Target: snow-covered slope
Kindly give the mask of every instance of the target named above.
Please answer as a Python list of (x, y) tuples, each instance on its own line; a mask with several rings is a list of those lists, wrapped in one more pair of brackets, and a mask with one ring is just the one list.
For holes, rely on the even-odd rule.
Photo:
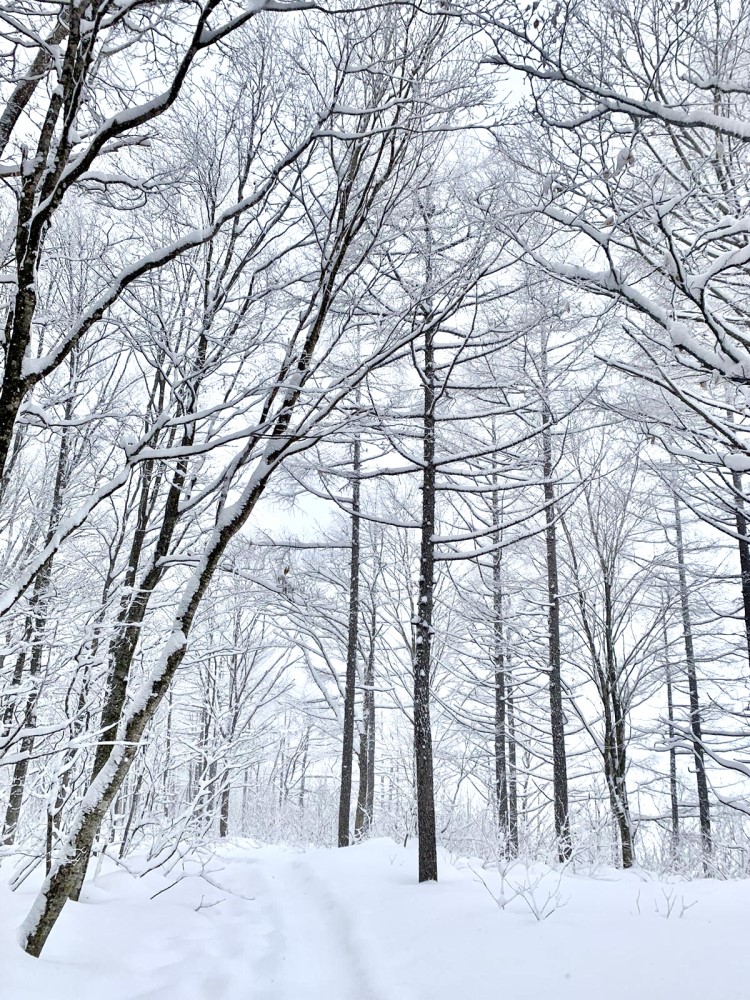
[[(342, 851), (312, 850), (304, 853), (242, 844), (224, 848), (202, 865), (194, 860), (167, 876), (153, 873), (138, 879), (107, 864), (78, 904), (69, 904), (40, 961), (27, 958), (16, 945), (15, 931), (34, 895), (28, 882), (14, 895), (3, 886), (0, 902), (0, 998), (7, 1000), (201, 1000), (549, 1000), (635, 1000), (713, 1000), (750, 1000), (746, 931), (750, 902), (750, 882), (659, 882), (642, 873), (599, 872), (595, 877), (512, 866), (503, 885), (497, 872), (442, 856), (441, 884), (415, 885), (415, 852), (382, 839)], [(533, 909), (549, 914), (538, 921)]]

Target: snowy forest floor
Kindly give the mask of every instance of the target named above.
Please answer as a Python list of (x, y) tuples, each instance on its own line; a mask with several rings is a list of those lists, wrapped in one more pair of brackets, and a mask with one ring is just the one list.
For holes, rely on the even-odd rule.
[[(213, 855), (190, 859), (169, 874), (151, 873), (137, 879), (106, 859), (77, 904), (69, 903), (40, 960), (27, 957), (16, 944), (16, 929), (31, 903), (35, 888), (28, 879), (15, 894), (7, 890), (7, 860), (0, 897), (0, 996), (5, 1000), (256, 1000), (546, 1000), (599, 1000), (663, 1000), (667, 995), (685, 1000), (749, 1000), (747, 918), (750, 907), (750, 881), (661, 881), (643, 872), (623, 873), (608, 869), (585, 875), (514, 864), (502, 885), (498, 872), (442, 854), (440, 884), (415, 885), (416, 851), (380, 839), (346, 850), (259, 848), (247, 842), (221, 846)], [(547, 919), (537, 920), (533, 908), (548, 911)]]

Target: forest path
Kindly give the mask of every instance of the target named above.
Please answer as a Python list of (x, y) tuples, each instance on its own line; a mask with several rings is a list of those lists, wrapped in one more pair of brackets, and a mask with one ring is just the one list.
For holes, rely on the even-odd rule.
[(301, 856), (282, 851), (267, 854), (257, 860), (248, 860), (256, 900), (260, 908), (258, 919), (266, 934), (265, 949), (256, 961), (250, 973), (249, 996), (253, 1000), (354, 1000), (381, 1000), (373, 988), (359, 950), (350, 932), (350, 921), (344, 908), (328, 890), (324, 882)]
[[(602, 868), (596, 875), (518, 863), (505, 873), (505, 892), (514, 885), (520, 893), (502, 908), (489, 896), (504, 888), (494, 868), (441, 854), (440, 883), (418, 885), (416, 851), (383, 838), (342, 850), (269, 847), (250, 841), (225, 842), (183, 857), (180, 864), (135, 878), (117, 862), (104, 858), (100, 871), (87, 882), (80, 902), (67, 905), (41, 959), (32, 959), (19, 949), (15, 933), (38, 892), (43, 872), (36, 872), (13, 894), (0, 879), (0, 1000), (264, 1000), (600, 1000), (605, 983), (607, 1000), (716, 1000), (747, 1000), (747, 914), (750, 910), (750, 880), (660, 880), (653, 873)], [(550, 902), (549, 918), (537, 923), (528, 905), (531, 899)]]

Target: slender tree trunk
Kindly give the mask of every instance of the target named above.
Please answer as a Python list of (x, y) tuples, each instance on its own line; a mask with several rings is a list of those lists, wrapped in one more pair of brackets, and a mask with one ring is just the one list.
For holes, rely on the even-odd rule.
[(308, 755), (310, 736), (310, 729), (309, 726), (305, 733), (304, 742), (304, 748), (301, 763), (301, 771), (299, 795), (299, 805), (300, 811), (304, 811), (305, 805), (306, 785), (306, 781), (308, 761)]
[(137, 776), (131, 792), (126, 822), (123, 830), (118, 857), (122, 858), (127, 853), (132, 825), (136, 812), (138, 804), (140, 791), (144, 776), (142, 771)]
[(358, 762), (358, 790), (355, 816), (354, 837), (356, 843), (366, 836), (366, 809), (367, 785), (368, 776), (367, 771), (367, 740), (366, 723), (363, 718), (360, 724), (359, 733), (359, 746), (357, 754)]
[(197, 741), (197, 748), (199, 756), (197, 763), (197, 770), (198, 782), (195, 815), (197, 822), (201, 825), (205, 823), (206, 814), (209, 808), (211, 795), (210, 790), (210, 766), (208, 762), (210, 750), (211, 717), (208, 710), (208, 703), (203, 703), (201, 707), (201, 717), (200, 730)]
[(559, 861), (564, 862), (572, 857), (572, 845), (570, 833), (567, 768), (562, 691), (560, 633), (560, 606), (556, 525), (556, 500), (553, 476), (554, 470), (553, 463), (551, 430), (553, 419), (547, 395), (547, 349), (545, 336), (543, 343), (542, 364), (543, 387), (544, 392), (542, 438), (545, 515), (546, 526), (545, 531), (548, 601), (548, 638), (549, 691), (552, 747), (554, 818)]
[(219, 822), (219, 837), (223, 839), (228, 836), (229, 824), (229, 815), (231, 792), (231, 785), (228, 770), (222, 778), (222, 786), (220, 803)]
[(679, 847), (679, 810), (676, 749), (674, 742), (675, 737), (673, 688), (669, 658), (669, 649), (666, 622), (664, 628), (665, 667), (668, 719), (669, 759), (669, 776), (671, 820), (670, 852), (673, 862), (677, 859)]
[(605, 622), (604, 620), (606, 666), (605, 683), (610, 709), (609, 718), (610, 722), (609, 743), (611, 797), (620, 839), (622, 864), (625, 869), (632, 867), (635, 860), (634, 842), (627, 789), (627, 724), (621, 696), (621, 684), (617, 667), (614, 632), (612, 585), (611, 580), (605, 573), (604, 590)]
[(508, 748), (508, 795), (509, 817), (509, 851), (514, 858), (518, 855), (519, 845), (518, 804), (517, 751), (515, 732), (515, 713), (513, 680), (510, 668), (510, 655), (506, 650), (506, 689)]
[[(248, 816), (247, 818), (249, 795), (250, 771), (247, 767), (243, 773), (242, 795), (241, 802), (241, 826), (240, 831), (241, 835), (246, 836), (248, 829)], [(256, 777), (256, 794), (259, 783)]]
[(45, 875), (49, 875), (52, 864), (52, 854), (54, 839), (55, 810), (52, 801), (49, 801), (47, 805), (46, 816), (45, 856)]
[(604, 756), (605, 770), (609, 792), (613, 823), (615, 828), (620, 845), (620, 853), (622, 865), (625, 869), (632, 867), (635, 861), (633, 841), (626, 785), (618, 757), (617, 741), (613, 731), (609, 730), (605, 735), (605, 752)]
[(635, 847), (626, 781), (626, 773), (619, 745), (615, 760), (615, 781), (614, 785), (617, 805), (617, 816), (620, 834), (622, 863), (624, 870), (632, 867), (635, 862)]
[[(19, 744), (18, 751), (20, 758), (16, 762), (13, 769), (2, 834), (2, 844), (9, 846), (15, 842), (19, 822), (29, 764), (29, 756), (32, 751), (34, 741), (32, 737), (24, 737)], [(33, 718), (30, 714), (25, 720), (26, 725), (33, 725)], [(31, 702), (32, 695), (28, 698)]]
[(286, 729), (287, 721), (285, 716), (284, 723), (284, 727), (280, 749), (278, 756), (279, 769), (278, 790), (278, 808), (281, 809), (284, 801), (284, 785), (286, 769)]
[[(13, 673), (10, 684), (10, 692), (5, 696), (2, 723), (3, 727), (2, 732), (4, 742), (13, 730), (14, 726), (14, 716), (17, 706), (15, 694), (20, 686), (22, 681), (27, 656), (28, 642), (31, 637), (31, 619), (27, 616), (25, 624), (22, 647), (15, 659)], [(9, 631), (6, 641), (10, 644), (11, 636)]]
[(419, 882), (436, 881), (438, 877), (432, 745), (430, 710), (432, 623), (434, 602), (434, 582), (435, 570), (434, 547), (436, 495), (435, 438), (435, 356), (432, 330), (425, 331), (423, 380), (424, 384), (422, 506), (418, 603), (415, 619), (415, 644), (413, 668), (414, 696), (414, 733), (416, 777)]
[(374, 675), (375, 645), (375, 636), (377, 625), (377, 612), (374, 592), (370, 620), (370, 642), (365, 670), (363, 690), (363, 717), (360, 735), (359, 760), (359, 784), (355, 823), (355, 837), (358, 841), (369, 834), (372, 822), (372, 814), (374, 795), (374, 752), (375, 732)]
[[(506, 752), (506, 691), (502, 575), (502, 551), (497, 547), (493, 552), (493, 654), (495, 705), (494, 737), (495, 779), (495, 798), (498, 822), (498, 830), (503, 851), (507, 849), (509, 819), (508, 814), (508, 786)], [(493, 514), (496, 525), (499, 516), (497, 494), (493, 492)], [(500, 538), (499, 529), (493, 532), (493, 543), (499, 546)]]
[(684, 543), (679, 502), (674, 494), (674, 504), (676, 543), (680, 597), (690, 704), (690, 724), (693, 741), (693, 752), (695, 765), (704, 871), (708, 873), (709, 867), (708, 860), (712, 852), (712, 839), (709, 796), (702, 736), (702, 719), (697, 678), (685, 558)]
[(750, 540), (748, 536), (748, 526), (744, 503), (743, 484), (741, 474), (735, 470), (732, 474), (732, 481), (735, 494), (735, 522), (738, 536), (738, 545), (741, 574), (741, 590), (742, 596), (746, 644), (749, 664), (750, 662)]
[(165, 725), (165, 745), (163, 779), (163, 805), (165, 816), (169, 815), (171, 795), (171, 772), (172, 750), (172, 689), (170, 688), (167, 694), (167, 707)]
[(368, 736), (367, 749), (367, 790), (365, 803), (366, 831), (368, 835), (371, 830), (374, 816), (375, 780), (376, 725), (375, 680), (375, 638), (377, 623), (377, 609), (373, 595), (373, 606), (371, 610), (371, 627), (373, 638), (368, 664), (367, 679), (367, 696), (365, 704), (365, 716)]
[(343, 736), (338, 824), (338, 847), (344, 847), (350, 845), (350, 821), (353, 765), (356, 685), (357, 681), (357, 658), (359, 614), (360, 537), (360, 441), (356, 436), (353, 448), (353, 465), (350, 574), (349, 604)]

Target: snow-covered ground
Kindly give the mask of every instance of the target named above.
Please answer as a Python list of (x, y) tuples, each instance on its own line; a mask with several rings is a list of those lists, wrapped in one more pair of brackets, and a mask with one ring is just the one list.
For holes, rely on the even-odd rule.
[[(498, 873), (443, 855), (440, 884), (415, 885), (415, 851), (382, 839), (345, 850), (297, 851), (240, 844), (223, 847), (202, 867), (194, 861), (167, 876), (152, 873), (137, 879), (107, 862), (78, 904), (68, 904), (40, 960), (26, 957), (16, 943), (16, 930), (34, 895), (29, 882), (13, 895), (4, 884), (0, 896), (0, 997), (4, 1000), (228, 1000), (574, 1000), (715, 1000), (750, 1000), (747, 924), (750, 913), (750, 881), (660, 882), (643, 873), (557, 873), (515, 864), (502, 886)], [(543, 907), (549, 916), (538, 921), (531, 910)]]

